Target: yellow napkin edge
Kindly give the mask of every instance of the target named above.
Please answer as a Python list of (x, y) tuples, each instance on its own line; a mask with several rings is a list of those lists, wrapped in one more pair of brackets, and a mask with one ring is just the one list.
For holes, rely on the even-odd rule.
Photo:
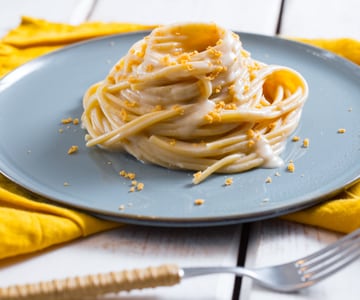
[(158, 25), (150, 25), (130, 23), (110, 22), (106, 23), (102, 22), (85, 22), (78, 25), (73, 25), (62, 23), (49, 22), (49, 21), (28, 16), (22, 16), (20, 25), (17, 27), (9, 31), (7, 35), (3, 38), (3, 42), (7, 44), (18, 48), (59, 45), (64, 45), (107, 35), (123, 33), (127, 33), (144, 30), (151, 30)]
[(306, 209), (285, 215), (280, 217), (282, 219), (299, 223), (319, 227), (333, 231), (344, 233), (348, 233), (360, 227), (360, 180), (358, 180), (333, 198)]
[[(1, 238), (0, 259), (35, 252), (54, 245), (70, 241), (81, 237), (85, 237), (92, 234), (122, 226), (120, 223), (102, 220), (81, 212), (52, 204), (41, 202), (41, 197), (34, 198), (25, 196), (28, 192), (15, 184), (11, 183), (9, 190), (5, 189), (10, 185), (3, 185), (0, 188), (0, 234)], [(13, 191), (13, 186), (21, 192), (17, 193)], [(4, 183), (2, 174), (0, 183)]]
[(27, 16), (22, 16), (19, 26), (9, 31), (0, 41), (0, 77), (4, 76), (15, 68), (35, 58), (68, 45), (78, 42), (113, 34), (124, 34), (137, 31), (149, 31), (159, 25), (148, 25), (129, 23), (118, 23), (112, 22), (108, 23), (98, 22), (85, 22), (79, 25), (72, 25), (61, 23), (55, 23), (40, 19)]
[(34, 212), (43, 214), (52, 215), (57, 217), (64, 218), (71, 220), (75, 224), (76, 224), (80, 231), (82, 236), (87, 236), (96, 232), (100, 230), (117, 227), (119, 223), (109, 221), (101, 220), (97, 218), (91, 216), (87, 213), (83, 213), (77, 210), (70, 209), (52, 204), (45, 203), (34, 200), (29, 200), (29, 198), (19, 195), (9, 191), (2, 187), (0, 187), (0, 203), (2, 207), (4, 207), (23, 211), (24, 212), (34, 213)]
[(295, 37), (291, 39), (307, 44), (326, 50), (347, 59), (360, 66), (360, 41), (356, 40), (352, 38), (331, 38), (327, 39), (325, 38), (319, 39), (320, 38), (315, 39), (297, 38)]

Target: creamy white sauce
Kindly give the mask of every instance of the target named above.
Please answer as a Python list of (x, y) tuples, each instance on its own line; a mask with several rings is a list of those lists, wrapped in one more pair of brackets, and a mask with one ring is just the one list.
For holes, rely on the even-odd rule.
[(180, 120), (178, 122), (179, 125), (177, 129), (177, 133), (183, 136), (186, 136), (190, 134), (194, 131), (194, 128), (197, 128), (199, 124), (203, 122), (205, 116), (209, 113), (214, 110), (215, 104), (215, 103), (209, 100), (208, 100), (197, 103), (194, 107), (194, 110), (189, 112), (187, 116)]
[(262, 136), (258, 137), (260, 138), (254, 138), (255, 146), (255, 151), (258, 155), (259, 156), (264, 159), (264, 164), (263, 162), (262, 167), (267, 168), (275, 168), (280, 167), (284, 165), (284, 163), (283, 159), (276, 154), (273, 150), (271, 146), (266, 139)]

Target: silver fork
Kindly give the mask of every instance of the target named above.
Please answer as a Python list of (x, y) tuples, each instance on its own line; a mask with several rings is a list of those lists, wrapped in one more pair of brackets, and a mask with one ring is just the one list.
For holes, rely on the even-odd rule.
[(183, 279), (204, 275), (219, 273), (231, 273), (237, 276), (246, 276), (251, 278), (263, 287), (282, 292), (289, 292), (308, 287), (330, 276), (352, 262), (360, 256), (360, 228), (350, 234), (345, 236), (334, 243), (312, 254), (288, 263), (269, 267), (258, 268), (228, 267), (198, 267), (180, 268), (176, 265), (169, 264), (160, 266), (141, 269), (128, 270), (83, 276), (79, 276), (58, 280), (22, 285), (18, 285), (0, 288), (0, 299), (35, 299), (80, 299), (87, 296), (93, 298), (97, 295), (115, 292), (161, 286), (171, 286), (177, 284)]
[(289, 292), (294, 291), (311, 286), (330, 276), (355, 260), (360, 256), (360, 228), (326, 247), (312, 254), (288, 263), (267, 267), (260, 268), (226, 267), (214, 267), (182, 268), (182, 278), (189, 278), (202, 275), (217, 273), (232, 273), (238, 276), (246, 276), (251, 278), (260, 285), (269, 289), (282, 292)]

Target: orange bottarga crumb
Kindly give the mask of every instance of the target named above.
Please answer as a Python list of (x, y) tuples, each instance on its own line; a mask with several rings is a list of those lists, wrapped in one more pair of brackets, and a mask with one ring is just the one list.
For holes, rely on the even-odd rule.
[(130, 180), (134, 180), (136, 178), (136, 174), (134, 173), (129, 172), (126, 177), (130, 179)]
[(227, 186), (229, 186), (233, 184), (233, 178), (227, 178), (225, 181), (224, 185)]
[(146, 72), (152, 72), (154, 70), (154, 66), (151, 64), (150, 64), (146, 66)]
[(78, 146), (74, 145), (73, 145), (68, 149), (67, 153), (70, 155), (75, 153), (78, 152), (78, 148), (79, 150)]
[(287, 166), (287, 170), (292, 173), (295, 172), (295, 166), (293, 162), (290, 162)]
[(308, 148), (310, 144), (310, 142), (308, 138), (305, 138), (303, 141), (303, 146), (304, 148)]
[(143, 190), (144, 188), (144, 183), (140, 182), (136, 185), (136, 189), (139, 191)]
[(204, 204), (205, 202), (205, 200), (203, 199), (195, 199), (194, 204), (194, 205), (199, 206)]
[(61, 121), (62, 124), (68, 124), (74, 121), (73, 120), (70, 116), (69, 118), (63, 119)]

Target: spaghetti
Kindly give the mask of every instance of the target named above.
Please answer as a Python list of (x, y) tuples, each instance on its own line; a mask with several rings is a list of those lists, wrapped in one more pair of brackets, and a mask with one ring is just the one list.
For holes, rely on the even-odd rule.
[(215, 24), (186, 23), (159, 27), (154, 30), (147, 36), (133, 45), (125, 56), (118, 61), (104, 80), (91, 86), (84, 95), (82, 123), (87, 132), (87, 146), (99, 146), (106, 149), (126, 151), (141, 161), (158, 165), (168, 168), (195, 170), (193, 184), (199, 183), (214, 173), (236, 173), (259, 167), (279, 167), (282, 163), (280, 155), (284, 149), (286, 140), (298, 125), (303, 105), (307, 97), (308, 91), (307, 83), (299, 73), (287, 67), (266, 64), (253, 59), (243, 47), (238, 35)]

